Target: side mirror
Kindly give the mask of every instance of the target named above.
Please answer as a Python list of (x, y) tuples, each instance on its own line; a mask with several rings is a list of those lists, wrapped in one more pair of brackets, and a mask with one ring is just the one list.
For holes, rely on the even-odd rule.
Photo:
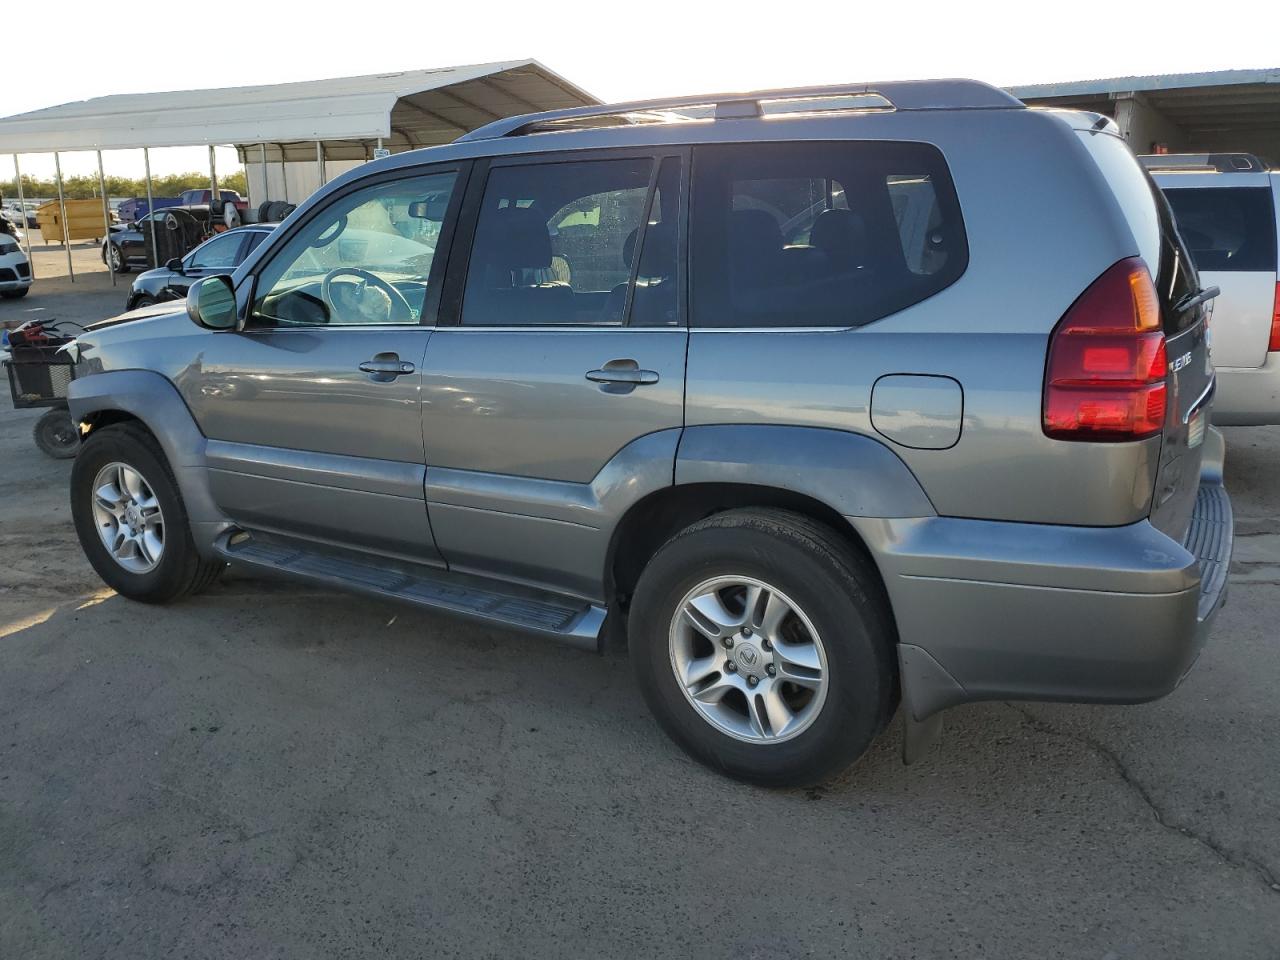
[(219, 275), (204, 278), (191, 286), (186, 297), (186, 308), (188, 315), (197, 326), (212, 330), (232, 330), (237, 324), (236, 305), (234, 291), (229, 278)]
[(172, 272), (181, 274), (183, 271), (183, 266), (181, 258), (172, 258), (165, 263), (165, 268)]

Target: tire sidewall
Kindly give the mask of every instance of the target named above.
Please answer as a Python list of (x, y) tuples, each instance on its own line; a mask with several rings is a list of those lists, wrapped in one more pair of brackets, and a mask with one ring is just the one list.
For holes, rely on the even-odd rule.
[[(192, 549), (186, 531), (187, 517), (169, 470), (146, 445), (122, 430), (109, 427), (91, 435), (83, 444), (73, 466), (70, 485), (72, 516), (81, 545), (91, 565), (107, 585), (126, 597), (147, 600), (172, 594), (181, 587), (185, 563), (184, 551)], [(155, 568), (144, 573), (136, 573), (125, 569), (111, 556), (98, 533), (92, 507), (93, 484), (100, 470), (111, 462), (122, 462), (138, 471), (156, 495), (164, 519), (165, 541), (161, 560)]]
[[(864, 752), (884, 724), (884, 713), (891, 708), (893, 673), (888, 662), (891, 638), (878, 636), (883, 626), (871, 605), (876, 602), (864, 588), (852, 591), (835, 566), (819, 554), (796, 543), (747, 527), (712, 527), (681, 535), (661, 550), (644, 571), (633, 598), (630, 626), (631, 657), (643, 693), (667, 732), (695, 757), (733, 776), (767, 785), (815, 783), (845, 767)], [(788, 595), (806, 614), (821, 637), (827, 662), (828, 686), (826, 701), (811, 726), (795, 737), (780, 743), (756, 744), (739, 741), (717, 730), (689, 702), (676, 678), (670, 662), (669, 631), (676, 605), (696, 585), (715, 576), (747, 576), (766, 582)]]

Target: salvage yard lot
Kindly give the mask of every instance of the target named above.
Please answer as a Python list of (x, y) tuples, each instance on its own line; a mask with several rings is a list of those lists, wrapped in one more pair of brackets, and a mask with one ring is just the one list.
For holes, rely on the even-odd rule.
[[(29, 440), (35, 413), (14, 411), (0, 400), (0, 957), (558, 957), (903, 957), (1276, 958), (1280, 942), (1280, 709), (1280, 429), (1228, 429), (1227, 479), (1238, 521), (1230, 598), (1200, 663), (1170, 698), (1140, 707), (983, 704), (949, 712), (942, 740), (922, 764), (902, 767), (897, 724), (847, 776), (821, 789), (778, 793), (737, 785), (695, 765), (666, 740), (646, 712), (621, 651), (600, 657), (372, 601), (231, 572), (207, 594), (168, 608), (143, 607), (106, 592), (79, 551), (65, 500), (69, 465), (42, 458)], [(84, 277), (74, 298), (59, 281), (44, 281), (21, 307), (105, 314), (124, 299), (101, 275)]]

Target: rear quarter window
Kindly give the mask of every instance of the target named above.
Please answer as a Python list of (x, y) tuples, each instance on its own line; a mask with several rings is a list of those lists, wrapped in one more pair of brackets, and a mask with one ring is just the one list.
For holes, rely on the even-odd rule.
[(1172, 209), (1183, 241), (1200, 271), (1249, 272), (1253, 271), (1274, 272), (1277, 268), (1277, 246), (1272, 191), (1266, 187), (1213, 187), (1209, 188), (1165, 188), (1164, 192)]
[(711, 145), (695, 148), (691, 230), (691, 324), (702, 327), (846, 327), (866, 324), (904, 309), (945, 289), (966, 270), (968, 245), (952, 181), (940, 151), (928, 144), (873, 141)]

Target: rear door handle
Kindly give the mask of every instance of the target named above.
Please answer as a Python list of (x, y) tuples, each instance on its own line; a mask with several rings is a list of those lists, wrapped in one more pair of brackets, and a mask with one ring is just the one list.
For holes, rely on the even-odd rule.
[(588, 371), (585, 377), (590, 381), (601, 384), (603, 390), (610, 392), (629, 392), (639, 385), (653, 384), (659, 382), (659, 375), (656, 371), (641, 369), (634, 359), (616, 359), (608, 362), (602, 368)]
[(414, 363), (400, 360), (397, 353), (379, 353), (369, 360), (364, 361), (359, 364), (359, 370), (370, 375), (369, 379), (375, 382), (390, 382), (399, 376), (413, 373), (415, 369)]
[(655, 383), (659, 381), (659, 376), (657, 372), (648, 370), (618, 370), (598, 369), (587, 372), (586, 376), (588, 380), (599, 383), (642, 385)]

